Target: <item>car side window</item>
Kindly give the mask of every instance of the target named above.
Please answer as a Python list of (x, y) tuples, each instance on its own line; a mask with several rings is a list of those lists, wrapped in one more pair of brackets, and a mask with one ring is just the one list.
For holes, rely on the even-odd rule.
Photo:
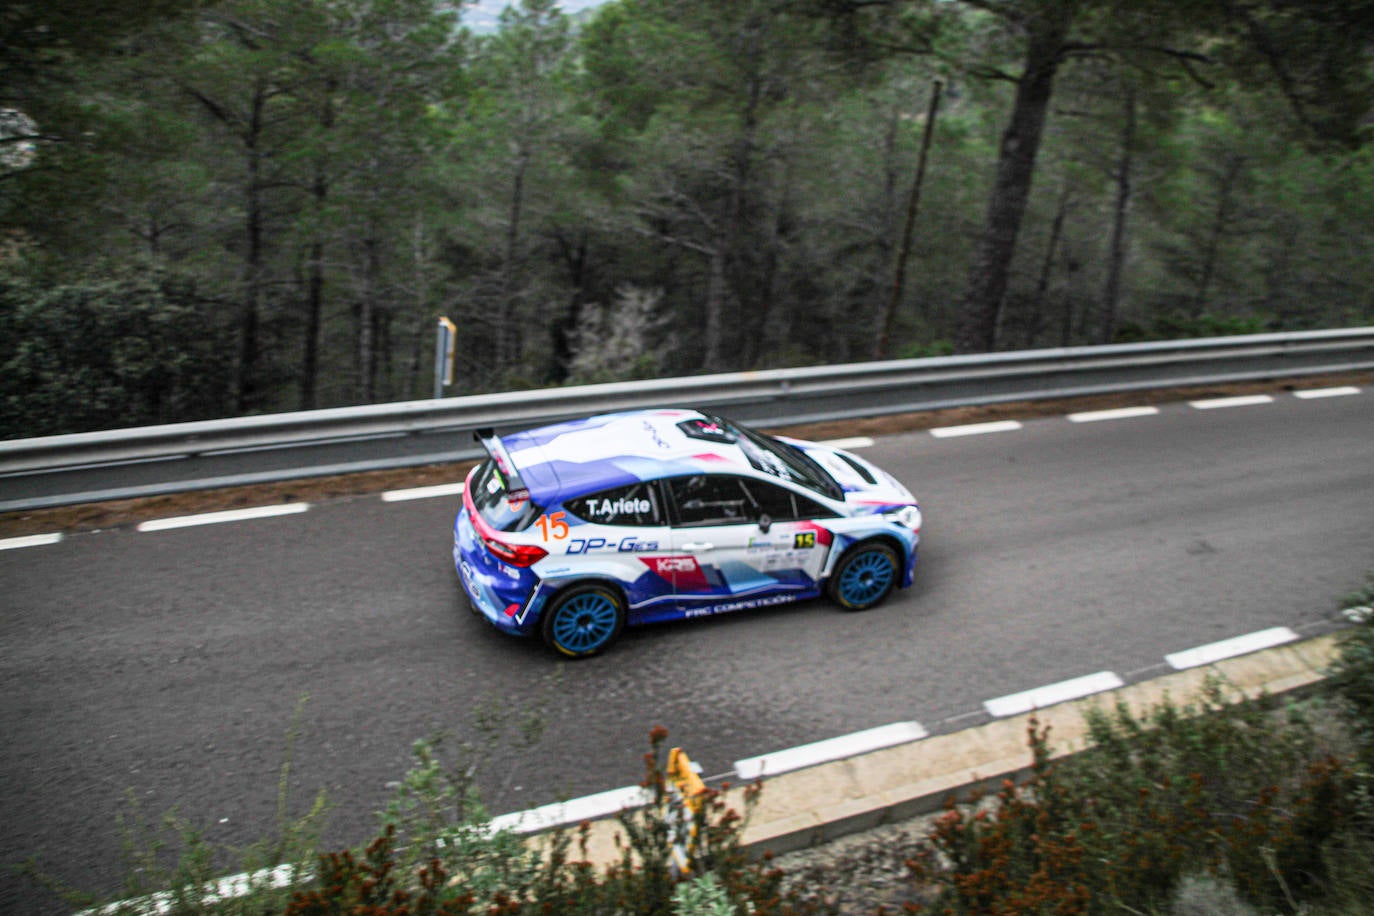
[(834, 517), (836, 513), (817, 502), (783, 487), (759, 480), (751, 479), (744, 482), (747, 487), (760, 514), (766, 514), (774, 521), (789, 521), (819, 518)]
[(627, 486), (614, 488), (564, 502), (564, 509), (580, 519), (594, 524), (643, 527), (662, 525), (663, 517), (659, 507), (655, 489), (651, 483), (643, 482)]
[(743, 524), (757, 520), (759, 513), (741, 478), (727, 475), (707, 475), (703, 474), (669, 479), (666, 483), (676, 509), (677, 523), (681, 526), (693, 526)]

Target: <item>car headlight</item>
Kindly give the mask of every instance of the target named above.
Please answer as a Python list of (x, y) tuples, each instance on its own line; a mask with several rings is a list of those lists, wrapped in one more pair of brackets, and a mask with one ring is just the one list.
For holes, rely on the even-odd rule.
[(884, 513), (884, 517), (913, 531), (919, 531), (922, 523), (922, 516), (918, 506), (910, 505), (888, 513)]

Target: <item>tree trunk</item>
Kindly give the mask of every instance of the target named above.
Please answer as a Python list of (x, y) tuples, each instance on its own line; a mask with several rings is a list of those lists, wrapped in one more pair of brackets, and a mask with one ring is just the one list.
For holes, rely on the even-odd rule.
[(257, 366), (260, 346), (258, 337), (263, 286), (264, 211), (261, 196), (262, 187), (261, 166), (258, 144), (262, 132), (266, 93), (260, 86), (252, 100), (250, 117), (244, 135), (246, 164), (245, 187), (245, 244), (242, 299), (240, 305), (239, 349), (236, 364), (236, 410), (240, 415), (252, 412), (262, 405)]
[(1236, 185), (1244, 165), (1243, 157), (1233, 154), (1228, 157), (1222, 177), (1217, 204), (1207, 238), (1204, 243), (1202, 268), (1191, 309), (1191, 318), (1198, 319), (1206, 312), (1211, 286), (1219, 260), (1223, 241), (1230, 228), (1235, 202)]
[(724, 309), (725, 282), (725, 255), (717, 248), (709, 253), (709, 271), (704, 336), (704, 368), (709, 372), (719, 372), (722, 367), (722, 356), (723, 334), (722, 322)]
[(518, 323), (515, 312), (518, 287), (517, 278), (525, 180), (530, 164), (530, 152), (522, 146), (517, 153), (513, 177), (502, 271), (500, 311), (496, 328), (497, 344), (496, 350), (497, 354), (496, 365), (503, 368), (510, 367), (518, 358), (517, 348), (519, 336), (512, 332)]
[(363, 242), (363, 274), (357, 312), (355, 369), (357, 376), (357, 396), (360, 404), (372, 403), (375, 398), (376, 360), (376, 302), (379, 268), (378, 253), (379, 241), (371, 234)]
[[(323, 213), (329, 190), (328, 170), (325, 160), (321, 157), (315, 161), (311, 192), (311, 200), (315, 218), (314, 237), (309, 247), (306, 301), (305, 328), (302, 351), (302, 363), (299, 387), (299, 408), (303, 410), (313, 409), (318, 406), (318, 381), (323, 305), (324, 276)], [(336, 88), (333, 80), (327, 80), (325, 86), (325, 100), (320, 110), (320, 125), (327, 134), (334, 124), (332, 95)]]
[(968, 287), (963, 300), (955, 344), (961, 352), (989, 351), (995, 347), (999, 310), (1008, 285), (1010, 268), (1032, 184), (1034, 167), (1053, 90), (1053, 83), (1076, 10), (1074, 0), (1048, 0), (1041, 14), (1029, 20), (1024, 69), (1017, 86), (1011, 121), (1002, 138), (995, 179), (983, 229), (971, 263)]
[(874, 357), (878, 359), (886, 358), (895, 318), (904, 290), (907, 263), (914, 240), (914, 228), (919, 206), (930, 146), (939, 105), (942, 83), (937, 79), (933, 84), (915, 176), (908, 200), (902, 237), (896, 258), (891, 294), (879, 324), (880, 331), (874, 349)]
[[(1071, 203), (1072, 192), (1067, 180), (1060, 193), (1045, 253), (1031, 305), (1033, 322), (1037, 327), (1041, 326), (1041, 318), (1056, 260), (1063, 229)], [(1071, 309), (1066, 302), (1061, 328), (1061, 345), (1067, 346), (1070, 338)]]
[(1116, 173), (1116, 191), (1106, 279), (1103, 296), (1099, 341), (1104, 344), (1111, 343), (1115, 334), (1125, 253), (1125, 235), (1127, 218), (1133, 190), (1132, 174), (1136, 127), (1136, 100), (1134, 88), (1128, 85), (1125, 100), (1125, 120), (1121, 140), (1120, 156)]

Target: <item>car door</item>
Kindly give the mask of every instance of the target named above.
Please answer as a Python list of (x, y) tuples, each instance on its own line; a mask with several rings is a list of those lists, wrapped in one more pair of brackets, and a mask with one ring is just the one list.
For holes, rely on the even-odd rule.
[(757, 479), (731, 474), (696, 474), (664, 480), (672, 521), (671, 538), (672, 554), (660, 561), (671, 575), (675, 598), (684, 616), (702, 616), (810, 597), (818, 592), (817, 583), (830, 539), (823, 528), (796, 519), (798, 504), (789, 490)]

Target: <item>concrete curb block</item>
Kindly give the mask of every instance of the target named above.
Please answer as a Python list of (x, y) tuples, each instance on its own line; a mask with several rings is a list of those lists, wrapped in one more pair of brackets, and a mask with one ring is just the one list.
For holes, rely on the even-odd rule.
[[(1192, 668), (1035, 711), (1009, 716), (956, 732), (929, 737), (777, 775), (763, 780), (763, 791), (745, 829), (742, 843), (752, 851), (786, 852), (818, 844), (877, 825), (939, 810), (949, 797), (1023, 773), (1031, 763), (1026, 737), (1032, 715), (1049, 727), (1055, 758), (1081, 751), (1088, 733), (1083, 713), (1092, 708), (1111, 708), (1121, 703), (1138, 713), (1164, 701), (1189, 702), (1202, 691), (1209, 677), (1221, 680), (1226, 696), (1236, 699), (1288, 693), (1317, 683), (1336, 656), (1337, 633)], [(621, 828), (614, 817), (590, 822), (587, 838), (587, 858), (598, 865), (619, 862)], [(725, 793), (727, 805), (744, 812), (744, 787), (732, 785)]]

